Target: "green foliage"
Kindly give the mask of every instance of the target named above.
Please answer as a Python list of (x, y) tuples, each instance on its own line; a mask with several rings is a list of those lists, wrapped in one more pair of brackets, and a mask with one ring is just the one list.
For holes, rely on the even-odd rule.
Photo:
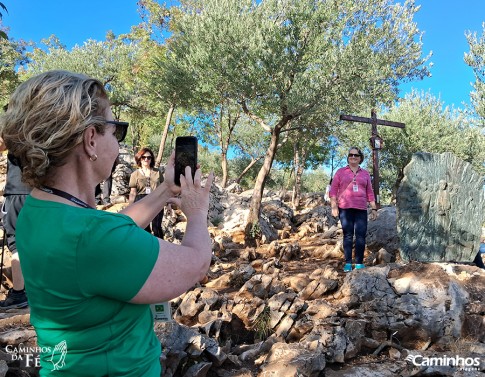
[(13, 91), (18, 85), (20, 81), (19, 77), (16, 71), (16, 67), (25, 65), (28, 61), (25, 56), (25, 52), (28, 45), (25, 41), (17, 41), (13, 39), (4, 39), (0, 38), (0, 57), (1, 61), (0, 68), (0, 103), (1, 107), (8, 103), (8, 99)]
[[(401, 5), (389, 0), (346, 0), (335, 2), (316, 2), (312, 0), (265, 0), (258, 2), (247, 0), (184, 0), (179, 7), (168, 49), (176, 61), (185, 62), (185, 70), (194, 78), (196, 95), (218, 105), (230, 100), (240, 105), (243, 112), (256, 123), (251, 129), (262, 129), (271, 136), (271, 143), (266, 144), (265, 158), (255, 183), (255, 192), (260, 193), (265, 184), (269, 184), (271, 168), (283, 134), (293, 127), (299, 127), (301, 132), (292, 138), (302, 138), (302, 147), (313, 139), (328, 137), (329, 133), (319, 132), (321, 126), (329, 128), (329, 119), (337, 119), (341, 109), (352, 110), (364, 104), (389, 103), (395, 98), (399, 82), (404, 79), (411, 80), (429, 75), (426, 58), (421, 58), (421, 34), (412, 19), (418, 8), (410, 0)], [(258, 212), (258, 197), (252, 201), (249, 222), (254, 221), (254, 214)], [(313, 159), (316, 154), (303, 151)], [(293, 144), (289, 136), (287, 141)]]
[(291, 169), (285, 168), (279, 166), (273, 168), (269, 174), (266, 181), (265, 188), (273, 190), (290, 190), (293, 182)]
[(309, 171), (305, 171), (305, 172), (302, 178), (302, 192), (308, 192), (306, 193), (315, 192), (324, 192), (326, 188), (330, 181), (329, 175), (321, 168)]
[(475, 77), (474, 90), (471, 94), (471, 100), (477, 114), (485, 121), (485, 22), (482, 26), (482, 34), (479, 38), (476, 32), (467, 32), (466, 37), (470, 48), (470, 52), (465, 54), (465, 61), (473, 70)]
[(259, 222), (254, 222), (256, 223), (253, 223), (249, 231), (249, 234), (252, 239), (258, 239), (261, 237), (262, 233), (262, 231)]
[[(251, 160), (249, 157), (241, 156), (241, 158), (237, 155), (230, 159), (229, 162), (230, 177), (239, 177), (251, 162)], [(256, 177), (261, 166), (261, 162), (256, 162), (241, 178), (239, 183), (243, 189), (250, 189), (254, 184)]]
[(212, 226), (218, 227), (224, 221), (224, 217), (221, 215), (216, 215), (215, 217), (211, 218), (211, 223), (214, 225)]
[(233, 287), (234, 288), (239, 289), (245, 284), (246, 280), (243, 273), (241, 271), (235, 270), (230, 276), (229, 282), (229, 286)]
[(150, 133), (158, 132), (156, 128), (150, 128), (153, 123), (152, 119), (158, 116), (154, 111), (142, 90), (142, 86), (138, 84), (137, 71), (145, 53), (138, 43), (122, 38), (115, 38), (112, 34), (108, 34), (106, 41), (102, 42), (91, 40), (86, 41), (81, 47), (77, 45), (68, 51), (55, 35), (43, 41), (44, 48), (37, 47), (28, 55), (31, 60), (28, 68), (20, 71), (21, 75), (25, 79), (46, 70), (61, 69), (82, 73), (100, 80), (104, 85), (109, 94), (113, 112), (116, 118), (131, 121), (127, 141), (132, 143), (135, 149), (140, 146), (147, 143)]
[(483, 134), (483, 126), (474, 123), (474, 119), (469, 117), (466, 113), (447, 108), (443, 109), (443, 103), (429, 94), (413, 92), (408, 95), (395, 106), (391, 108), (385, 118), (395, 121), (403, 122), (407, 125), (404, 130), (387, 127), (381, 127), (380, 132), (386, 146), (380, 153), (380, 163), (381, 181), (384, 188), (389, 191), (393, 189), (403, 169), (411, 159), (413, 153), (420, 152), (438, 153), (451, 152), (460, 158), (472, 164), (475, 170), (481, 175), (485, 175), (485, 138)]
[(270, 335), (272, 331), (271, 324), (271, 310), (269, 306), (265, 305), (263, 309), (254, 322), (252, 326), (252, 330), (255, 331), (256, 338), (261, 340), (265, 340)]
[(212, 171), (218, 177), (220, 177), (222, 173), (221, 171), (220, 158), (220, 154), (214, 151), (210, 151), (207, 147), (199, 145), (198, 159), (202, 169), (202, 173), (207, 174)]
[[(450, 151), (472, 164), (480, 174), (484, 174), (485, 63), (485, 37), (467, 33), (470, 51), (465, 58), (477, 77), (471, 99), (480, 120), (466, 110), (461, 112), (446, 108), (435, 98), (413, 93), (394, 106), (398, 85), (403, 81), (421, 79), (429, 74), (426, 57), (421, 56), (421, 34), (412, 18), (419, 9), (413, 1), (367, 0), (316, 1), (310, 0), (181, 0), (180, 5), (167, 8), (152, 0), (142, 0), (140, 4), (142, 22), (128, 34), (117, 37), (108, 32), (105, 41), (89, 41), (68, 51), (54, 35), (27, 55), (25, 43), (0, 39), (0, 54), (2, 58), (0, 100), (3, 105), (16, 85), (27, 77), (48, 69), (66, 69), (84, 73), (99, 78), (109, 91), (115, 117), (130, 121), (128, 140), (134, 150), (146, 145), (156, 151), (161, 142), (169, 107), (176, 109), (170, 124), (162, 159), (164, 163), (173, 149), (175, 136), (193, 134), (200, 139), (199, 160), (205, 173), (212, 170), (220, 178), (223, 174), (223, 156), (228, 155), (228, 181), (237, 179), (245, 190), (259, 184), (270, 189), (289, 189), (296, 182), (295, 175), (301, 173), (301, 192), (323, 191), (334, 171), (344, 165), (348, 148), (356, 144), (367, 154), (363, 166), (371, 170), (371, 153), (368, 143), (370, 125), (352, 124), (337, 121), (341, 112), (369, 117), (371, 106), (379, 109), (379, 117), (406, 123), (406, 130), (378, 126), (386, 145), (380, 153), (381, 201), (389, 197), (402, 169), (415, 151), (441, 152)], [(265, 169), (264, 156), (270, 168), (258, 183), (258, 171)], [(276, 148), (269, 150), (271, 137), (276, 135)], [(15, 67), (22, 66), (30, 58), (32, 63), (15, 73)], [(172, 34), (165, 40), (167, 28)], [(0, 2), (0, 11), (7, 8)], [(321, 169), (322, 164), (331, 168)]]
[[(0, 38), (3, 39), (8, 39), (8, 37), (5, 31), (1, 30), (0, 31)], [(1, 2), (0, 3), (0, 8), (4, 10), (4, 11), (8, 13), (6, 6)], [(3, 16), (3, 15), (0, 11), (0, 21), (2, 20)]]

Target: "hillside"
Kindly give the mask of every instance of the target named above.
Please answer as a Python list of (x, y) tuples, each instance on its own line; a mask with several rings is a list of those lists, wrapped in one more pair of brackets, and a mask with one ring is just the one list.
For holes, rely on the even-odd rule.
[[(280, 194), (268, 192), (264, 198), (263, 217), (267, 223), (269, 236), (265, 243), (256, 248), (245, 248), (241, 229), (251, 192), (234, 193), (214, 187), (209, 227), (213, 240), (213, 260), (206, 278), (192, 290), (171, 302), (174, 321), (154, 325), (162, 344), (164, 376), (419, 376), (440, 375), (447, 376), (484, 376), (485, 365), (485, 272), (470, 264), (401, 262), (398, 248), (394, 207), (382, 208), (376, 221), (369, 224), (365, 261), (367, 268), (346, 274), (342, 272), (341, 230), (318, 194), (304, 198), (302, 209), (294, 212)], [(0, 361), (0, 376), (35, 376), (38, 372), (34, 362), (36, 342), (35, 333), (29, 323), (29, 309), (1, 313), (0, 326), (0, 342), (2, 346)], [(164, 219), (168, 238), (178, 243), (186, 226), (183, 215), (175, 211)], [(125, 204), (115, 204), (105, 210), (118, 211)], [(438, 360), (441, 366), (434, 365), (428, 360)], [(15, 349), (28, 352), (12, 353)]]

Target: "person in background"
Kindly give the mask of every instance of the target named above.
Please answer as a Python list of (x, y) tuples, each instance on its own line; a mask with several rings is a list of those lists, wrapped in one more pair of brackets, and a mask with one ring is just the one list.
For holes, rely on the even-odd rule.
[[(21, 177), (21, 171), (15, 158), (11, 153), (7, 153), (7, 166), (6, 183), (4, 193), (4, 200), (2, 208), (2, 220), (6, 237), (7, 246), (12, 255), (11, 260), (11, 267), (13, 287), (8, 292), (5, 300), (0, 301), (0, 309), (24, 308), (28, 306), (28, 302), (24, 284), (24, 280), (17, 250), (16, 239), (16, 226), (18, 215), (24, 204), (26, 197), (31, 193), (31, 188), (22, 182)], [(0, 137), (0, 151), (5, 151), (6, 147), (4, 141)]]
[(343, 245), (345, 257), (344, 273), (352, 271), (352, 255), (354, 239), (355, 234), (355, 268), (360, 269), (365, 267), (363, 263), (367, 229), (368, 215), (367, 204), (369, 203), (371, 207), (370, 219), (374, 221), (377, 217), (377, 209), (370, 176), (368, 172), (360, 167), (364, 159), (364, 155), (358, 147), (353, 147), (349, 150), (347, 159), (348, 165), (338, 170), (333, 178), (329, 194), (331, 202), (332, 217), (339, 216), (343, 232)]
[[(138, 167), (131, 175), (129, 183), (130, 190), (129, 199), (129, 203), (133, 203), (142, 199), (156, 189), (163, 181), (163, 174), (157, 169), (155, 169), (155, 159), (153, 151), (146, 147), (139, 150), (135, 157), (135, 161)], [(164, 213), (163, 208), (153, 219), (151, 222), (151, 231), (150, 229), (150, 225), (145, 228), (146, 231), (151, 232), (158, 238), (163, 238), (162, 223)]]
[(331, 185), (333, 180), (333, 178), (331, 178), (328, 185), (326, 187), (324, 197), (325, 204), (329, 204), (330, 202), (330, 198), (329, 194)]
[(112, 176), (110, 175), (107, 179), (103, 181), (96, 186), (96, 204), (98, 205), (109, 206), (111, 203), (110, 197), (111, 193), (112, 185)]
[(482, 238), (480, 241), (479, 250), (473, 262), (476, 266), (482, 269), (485, 269), (485, 265), (482, 258), (482, 254), (485, 253), (485, 238)]
[[(163, 183), (147, 196), (118, 213), (96, 210), (95, 189), (97, 184), (108, 177), (119, 150), (119, 144), (126, 135), (128, 123), (114, 120), (107, 94), (101, 82), (83, 75), (65, 71), (48, 71), (33, 77), (22, 83), (12, 94), (7, 112), (0, 116), (0, 133), (8, 149), (21, 163), (23, 180), (33, 188), (20, 213), (16, 230), (17, 246), (29, 298), (30, 321), (35, 329), (40, 356), (40, 376), (90, 376), (161, 377), (161, 347), (154, 330), (154, 323), (149, 304), (169, 301), (192, 287), (205, 276), (211, 261), (211, 242), (207, 226), (210, 187), (214, 176), (210, 173), (204, 188), (201, 184), (201, 172), (198, 168), (193, 179), (188, 166), (180, 186), (174, 185), (174, 154), (169, 158)], [(143, 230), (167, 203), (173, 203), (184, 212), (187, 219), (187, 227), (180, 245), (162, 240)], [(52, 360), (56, 360), (54, 371)]]
[(103, 205), (106, 209), (106, 207), (110, 206), (111, 202), (110, 195), (111, 197), (113, 179), (112, 175), (116, 169), (116, 167), (119, 163), (119, 159), (118, 157), (113, 165), (111, 173), (109, 177), (105, 180), (100, 183), (96, 186), (95, 196), (96, 196), (96, 205)]

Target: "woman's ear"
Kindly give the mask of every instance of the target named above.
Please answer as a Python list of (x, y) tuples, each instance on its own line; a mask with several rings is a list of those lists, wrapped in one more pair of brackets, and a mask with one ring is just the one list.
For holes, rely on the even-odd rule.
[(96, 144), (97, 146), (96, 138), (98, 134), (94, 126), (89, 126), (83, 133), (83, 143), (84, 149), (88, 157), (88, 158), (94, 155), (96, 155)]

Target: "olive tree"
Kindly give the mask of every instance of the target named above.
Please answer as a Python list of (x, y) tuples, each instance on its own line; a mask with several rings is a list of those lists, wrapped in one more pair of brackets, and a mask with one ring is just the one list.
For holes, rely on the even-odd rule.
[(383, 138), (385, 147), (381, 150), (380, 159), (381, 182), (388, 195), (395, 192), (399, 183), (403, 176), (403, 169), (410, 161), (413, 153), (420, 152), (438, 153), (451, 152), (461, 159), (470, 163), (479, 174), (485, 175), (485, 138), (483, 134), (483, 128), (477, 125), (474, 118), (469, 116), (466, 112), (460, 111), (447, 107), (443, 107), (443, 103), (431, 94), (413, 91), (394, 105), (384, 117), (405, 123), (406, 127), (402, 130), (384, 126), (380, 131)]
[[(77, 45), (68, 50), (55, 35), (43, 41), (44, 46), (35, 48), (29, 55), (30, 61), (27, 67), (18, 71), (24, 79), (47, 70), (62, 69), (85, 74), (101, 81), (109, 94), (113, 112), (116, 118), (127, 117), (131, 118), (137, 110), (144, 106), (144, 102), (138, 86), (131, 84), (138, 62), (141, 58), (142, 51), (136, 43), (119, 38), (115, 38), (114, 34), (108, 33), (105, 41), (88, 40), (81, 46)], [(131, 128), (132, 138), (136, 140), (136, 134), (140, 132), (134, 123)]]
[(399, 5), (389, 0), (344, 0), (336, 2), (308, 0), (263, 0), (259, 2), (247, 0), (201, 0), (181, 2), (177, 25), (168, 48), (181, 60), (187, 62), (196, 78), (197, 90), (215, 87), (223, 89), (226, 96), (237, 101), (245, 114), (252, 119), (269, 137), (265, 158), (256, 180), (246, 227), (246, 235), (257, 233), (263, 190), (277, 152), (280, 138), (297, 118), (322, 110), (333, 112), (336, 119), (340, 110), (352, 110), (365, 103), (389, 102), (395, 98), (400, 81), (421, 78), (427, 75), (426, 59), (421, 56), (420, 33), (412, 18), (418, 9), (411, 0)]
[[(8, 39), (8, 37), (5, 31), (1, 30), (0, 31), (0, 38), (7, 39)], [(4, 10), (2, 11), (8, 12), (6, 7), (1, 1), (0, 4), (0, 8)], [(3, 16), (3, 15), (0, 11), (0, 21), (2, 20)]]
[(471, 94), (471, 99), (476, 111), (481, 117), (483, 119), (485, 119), (485, 22), (482, 25), (482, 35), (478, 36), (476, 32), (467, 32), (466, 37), (470, 48), (470, 52), (465, 54), (465, 61), (473, 70), (475, 77), (475, 82), (473, 85), (475, 90)]
[(0, 104), (2, 108), (6, 103), (7, 105), (8, 99), (13, 91), (18, 85), (20, 81), (17, 71), (17, 67), (25, 65), (28, 61), (25, 53), (28, 43), (21, 40), (17, 41), (11, 38), (9, 39), (4, 39), (0, 38), (0, 83), (1, 81), (0, 90)]

